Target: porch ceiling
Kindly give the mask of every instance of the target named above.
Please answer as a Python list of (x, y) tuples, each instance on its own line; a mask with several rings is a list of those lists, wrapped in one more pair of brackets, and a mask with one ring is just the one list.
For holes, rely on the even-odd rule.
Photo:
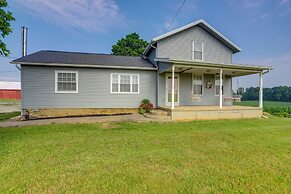
[[(216, 74), (220, 72), (220, 69), (223, 69), (223, 74), (225, 75), (229, 75), (233, 77), (243, 76), (247, 75), (256, 74), (265, 70), (269, 71), (273, 68), (269, 66), (255, 66), (239, 64), (226, 64), (214, 63), (210, 63), (191, 61), (170, 60), (168, 60), (169, 64), (175, 65), (175, 73), (183, 73), (212, 74)], [(171, 65), (169, 68), (164, 70), (163, 72), (171, 72)]]
[[(221, 71), (218, 69), (210, 69), (206, 67), (202, 68), (193, 67), (189, 67), (181, 66), (177, 65), (175, 69), (175, 73), (185, 73), (202, 74), (217, 74)], [(223, 72), (224, 75), (229, 75), (233, 77), (243, 76), (248, 75), (260, 73), (257, 71), (248, 71), (236, 70), (232, 70), (224, 69)], [(171, 71), (171, 67), (166, 70), (163, 72), (170, 73)]]

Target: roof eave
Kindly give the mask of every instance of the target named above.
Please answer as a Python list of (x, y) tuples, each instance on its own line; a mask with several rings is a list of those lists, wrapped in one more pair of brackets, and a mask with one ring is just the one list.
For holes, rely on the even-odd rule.
[(46, 66), (63, 67), (88, 67), (92, 68), (115, 69), (130, 69), (135, 70), (133, 69), (142, 70), (157, 70), (157, 68), (155, 67), (142, 67), (124, 66), (115, 66), (99, 65), (81, 64), (72, 64), (54, 63), (46, 63), (28, 62), (12, 61), (9, 63), (14, 64), (26, 65), (39, 66)]

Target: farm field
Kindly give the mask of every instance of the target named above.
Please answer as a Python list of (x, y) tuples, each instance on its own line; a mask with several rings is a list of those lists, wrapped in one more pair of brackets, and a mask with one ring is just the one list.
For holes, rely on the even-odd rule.
[[(284, 102), (268, 101), (264, 101), (263, 107), (263, 111), (271, 114), (277, 116), (287, 117), (291, 117), (291, 102)], [(238, 102), (234, 103), (235, 105), (248, 106), (259, 106), (259, 102), (257, 101), (241, 101), (243, 102)]]

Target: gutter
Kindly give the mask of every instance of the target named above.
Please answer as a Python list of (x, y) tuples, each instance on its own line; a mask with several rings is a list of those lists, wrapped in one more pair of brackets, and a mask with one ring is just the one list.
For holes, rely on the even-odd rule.
[(21, 62), (16, 62), (13, 61), (9, 63), (14, 64), (26, 65), (37, 66), (45, 66), (62, 67), (86, 67), (95, 68), (112, 69), (125, 69), (142, 70), (157, 70), (157, 68), (155, 67), (152, 68), (148, 67), (138, 67), (120, 66), (115, 66), (97, 65), (79, 64), (71, 64), (53, 63), (39, 63)]

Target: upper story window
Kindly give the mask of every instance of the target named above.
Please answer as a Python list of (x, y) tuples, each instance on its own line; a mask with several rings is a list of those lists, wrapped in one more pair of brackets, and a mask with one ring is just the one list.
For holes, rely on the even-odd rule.
[(201, 75), (193, 75), (193, 95), (202, 95), (203, 85), (203, 76)]
[(78, 71), (55, 71), (55, 93), (78, 93)]
[(139, 93), (139, 75), (137, 74), (119, 74), (113, 73), (115, 74), (111, 74), (111, 93), (112, 93), (137, 94)]
[[(215, 95), (218, 96), (220, 95), (220, 76), (221, 75), (217, 74), (215, 76)], [(222, 96), (224, 93), (224, 88), (222, 83)], [(223, 79), (223, 77), (221, 78)], [(223, 80), (222, 81), (223, 84)]]
[(203, 47), (204, 47), (202, 42), (194, 41), (192, 43), (192, 60), (196, 60), (201, 61), (203, 60)]

